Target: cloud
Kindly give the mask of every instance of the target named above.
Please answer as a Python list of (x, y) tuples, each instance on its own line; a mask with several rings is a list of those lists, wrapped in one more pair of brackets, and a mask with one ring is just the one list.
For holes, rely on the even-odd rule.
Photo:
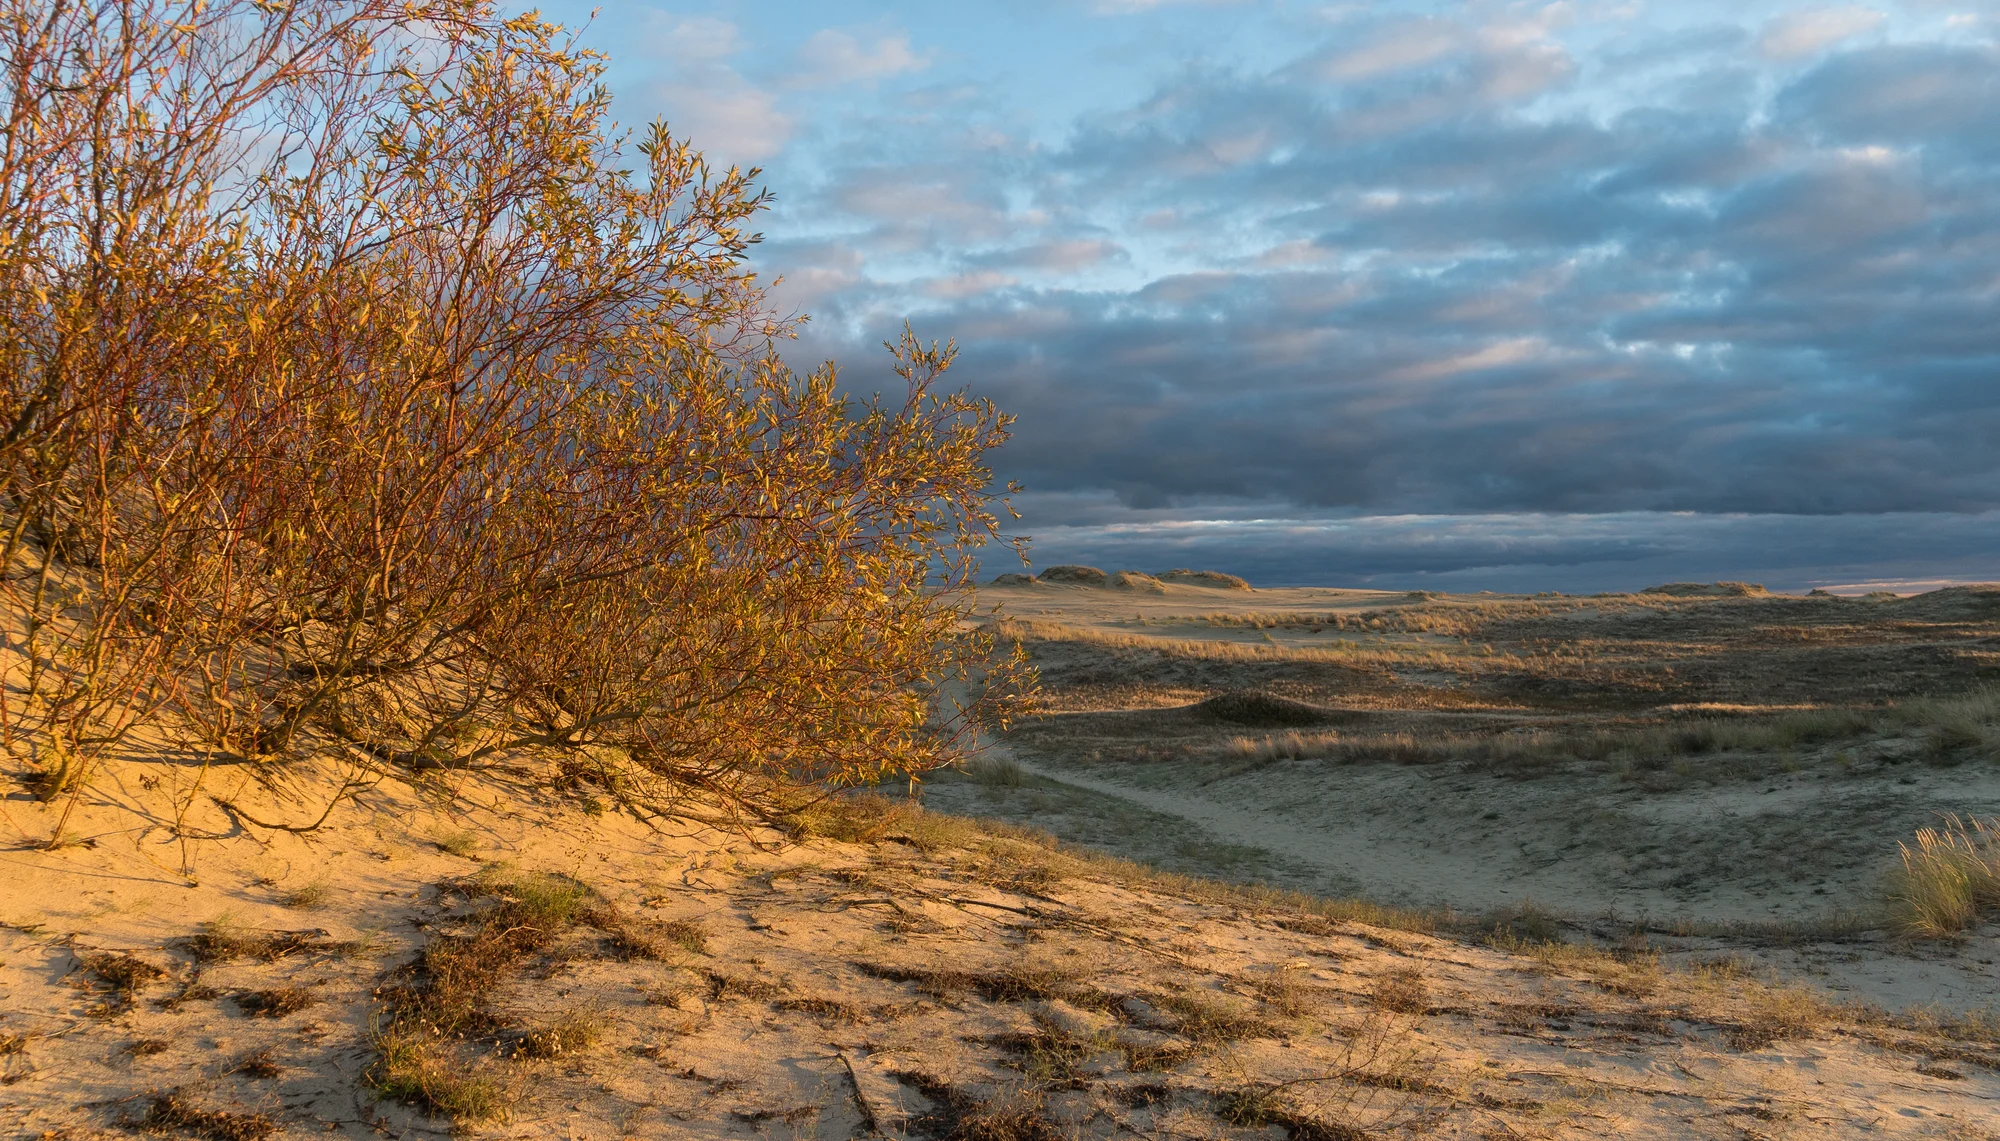
[(1128, 254), (1118, 243), (1105, 239), (1072, 238), (1048, 240), (1025, 246), (1007, 248), (976, 255), (977, 260), (988, 265), (1015, 267), (1056, 274), (1076, 273), (1109, 262), (1127, 260)]
[(642, 93), (647, 102), (661, 109), (676, 136), (691, 140), (697, 148), (723, 163), (757, 163), (780, 152), (794, 131), (794, 120), (779, 107), (775, 94), (734, 78), (723, 82), (711, 80), (690, 82), (663, 82), (648, 86)]
[(664, 76), (645, 85), (638, 93), (648, 117), (665, 117), (676, 135), (689, 140), (712, 157), (726, 163), (755, 163), (777, 154), (791, 138), (795, 128), (794, 119), (780, 108), (776, 93), (750, 82), (728, 62), (745, 49), (739, 27), (729, 22), (704, 16), (672, 21), (657, 11), (650, 17), (640, 50), (668, 65)]
[(854, 34), (836, 29), (823, 29), (813, 34), (799, 50), (790, 84), (801, 88), (837, 88), (872, 84), (886, 78), (920, 71), (928, 67), (928, 60), (913, 49), (907, 35), (899, 34), (875, 37), (865, 43)]
[(2000, 510), (2000, 95), (2000, 48), (1961, 40), (1869, 42), (1862, 10), (1824, 9), (1762, 26), (1584, 35), (1472, 6), (1433, 19), (1381, 19), (1370, 5), (1327, 37), (1263, 67), (1187, 64), (1140, 96), (1078, 116), (1065, 136), (1036, 143), (946, 106), (856, 122), (816, 188), (798, 212), (851, 256), (821, 279), (824, 320), (807, 331), (813, 355), (851, 357), (913, 318), (920, 333), (958, 339), (956, 376), (1020, 417), (999, 469), (1035, 491), (1028, 527), (1043, 551), (1137, 566), (1175, 563), (1174, 550), (1303, 582), (1313, 574), (1482, 574), (1499, 565), (1594, 567), (1562, 581), (1611, 583), (1625, 573), (1673, 578), (1669, 564), (1771, 568), (1773, 576), (1921, 577), (1898, 558), (1976, 570), (1996, 545), (1948, 536)]
[(1465, 50), (1467, 36), (1456, 22), (1434, 17), (1396, 22), (1378, 29), (1357, 46), (1338, 48), (1320, 63), (1319, 70), (1324, 78), (1347, 81), (1361, 80), (1436, 62)]
[(1016, 285), (1017, 279), (1011, 275), (991, 270), (984, 270), (957, 274), (924, 282), (923, 289), (925, 293), (934, 297), (954, 299), (982, 294)]
[(1842, 6), (1810, 9), (1789, 13), (1772, 19), (1766, 24), (1757, 42), (1763, 55), (1777, 59), (1790, 59), (1810, 55), (1881, 26), (1884, 21), (1883, 13), (1859, 6)]
[(1231, 6), (1246, 3), (1248, 0), (1090, 0), (1088, 7), (1093, 13), (1103, 15), (1129, 15), (1146, 13), (1164, 8), (1181, 6), (1218, 7)]

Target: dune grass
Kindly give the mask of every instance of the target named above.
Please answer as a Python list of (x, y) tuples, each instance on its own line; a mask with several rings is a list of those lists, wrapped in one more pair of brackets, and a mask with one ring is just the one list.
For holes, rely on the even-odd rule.
[(1963, 819), (1954, 814), (1945, 816), (1939, 827), (1918, 829), (1913, 844), (1899, 844), (1903, 864), (1892, 874), (1889, 895), (1895, 929), (1912, 938), (1941, 939), (1957, 937), (2000, 910), (2000, 820)]
[(988, 787), (1019, 788), (1025, 782), (1025, 772), (1017, 762), (1007, 757), (988, 754), (973, 758), (965, 767), (966, 772), (975, 782)]
[[(432, 938), (411, 971), (409, 983), (390, 989), (391, 1010), (372, 1035), (377, 1056), (366, 1079), (385, 1097), (444, 1114), (462, 1125), (506, 1116), (512, 1098), (512, 1085), (479, 1058), (469, 1058), (462, 1044), (469, 1036), (492, 1033), (499, 1021), (486, 1003), (500, 983), (531, 957), (546, 952), (573, 926), (602, 917), (601, 899), (589, 887), (567, 876), (521, 871), (505, 864), (490, 866), (454, 887), (485, 903), (469, 933)], [(601, 1033), (601, 1020), (586, 1012), (536, 1028), (521, 1036), (516, 1053), (529, 1058), (557, 1057), (587, 1049)]]

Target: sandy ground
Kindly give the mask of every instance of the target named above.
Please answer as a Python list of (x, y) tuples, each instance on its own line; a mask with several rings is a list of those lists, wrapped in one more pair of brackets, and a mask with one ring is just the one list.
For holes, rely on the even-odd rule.
[[(497, 1137), (1348, 1137), (1993, 1138), (2000, 1105), (2000, 1047), (1992, 1023), (1892, 1017), (1759, 977), (1732, 960), (1674, 970), (1643, 946), (1610, 955), (1555, 947), (1517, 950), (1154, 877), (905, 810), (865, 843), (653, 828), (617, 813), (593, 817), (558, 804), (489, 806), (496, 791), (470, 788), (470, 807), (385, 786), (311, 836), (229, 830), (221, 818), (198, 821), (223, 835), (191, 846), (196, 875), (179, 875), (183, 846), (112, 807), (90, 807), (79, 822), (90, 846), (7, 850), (0, 885), (0, 1127), (21, 1138), (83, 1138), (151, 1131), (188, 1136)], [(466, 1072), (488, 1076), (506, 1093), (503, 1116), (458, 1124), (376, 1096), (365, 1081), (389, 998), (427, 946), (460, 936), (480, 913), (464, 884), (501, 864), (582, 884), (609, 919), (588, 919), (490, 990), (491, 1029), (462, 1042)], [(601, 1029), (597, 1041), (555, 1059), (508, 1056), (510, 1035), (581, 1010)], [(631, 955), (595, 924), (665, 927), (700, 930), (699, 947)], [(240, 937), (295, 932), (284, 953), (206, 958), (195, 940), (207, 922)], [(50, 823), (47, 808), (17, 795), (3, 803), (16, 844)], [(299, 1008), (257, 1014), (260, 994), (303, 994)]]

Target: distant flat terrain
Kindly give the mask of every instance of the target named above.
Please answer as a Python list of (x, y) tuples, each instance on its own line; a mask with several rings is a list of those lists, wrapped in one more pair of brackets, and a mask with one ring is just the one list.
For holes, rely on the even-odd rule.
[[(1867, 925), (1902, 842), (1946, 813), (2000, 816), (2000, 698), (2000, 588), (1954, 588), (1907, 598), (1798, 597), (1716, 589), (1593, 597), (1412, 594), (1328, 589), (1235, 590), (1168, 584), (1144, 591), (1038, 583), (981, 590), (995, 629), (1022, 645), (1041, 669), (1046, 705), (997, 743), (1019, 772), (934, 780), (925, 794), (933, 808), (1032, 822), (1073, 840), (1187, 871), (1471, 912), (1524, 905), (1588, 922), (1611, 917), (1666, 931), (1739, 926), (1826, 932)], [(1914, 983), (1901, 965), (1853, 981), (1884, 1001), (2000, 991), (1993, 966), (1966, 959)]]

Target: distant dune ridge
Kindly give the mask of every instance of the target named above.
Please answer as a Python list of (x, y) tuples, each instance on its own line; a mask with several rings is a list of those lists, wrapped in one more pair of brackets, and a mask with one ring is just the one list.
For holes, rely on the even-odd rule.
[(1075, 565), (1059, 565), (1045, 569), (1038, 578), (1041, 582), (1093, 586), (1105, 586), (1109, 578), (1104, 571), (1094, 567)]
[(1245, 591), (1254, 589), (1244, 578), (1218, 571), (1178, 568), (1156, 574), (1124, 569), (1109, 575), (1099, 568), (1080, 565), (1059, 565), (1047, 568), (1038, 575), (1015, 572), (999, 574), (989, 585), (1004, 586), (1034, 585), (1038, 583), (1103, 587), (1152, 593), (1164, 593), (1166, 584), (1172, 584)]
[(1763, 596), (1769, 593), (1763, 585), (1759, 584), (1729, 581), (1720, 581), (1712, 583), (1699, 583), (1681, 582), (1664, 584), (1647, 588), (1641, 593), (1677, 597), (1746, 597)]
[(1160, 579), (1152, 575), (1130, 570), (1116, 572), (1109, 582), (1113, 588), (1140, 591), (1151, 593), (1165, 593), (1165, 588)]

